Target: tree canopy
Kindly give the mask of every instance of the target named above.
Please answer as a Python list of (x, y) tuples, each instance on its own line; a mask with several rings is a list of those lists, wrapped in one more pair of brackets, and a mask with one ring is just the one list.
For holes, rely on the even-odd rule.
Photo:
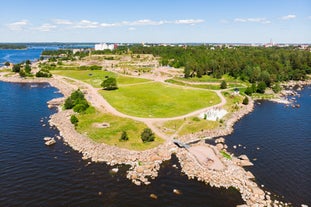
[(101, 83), (101, 86), (106, 90), (114, 90), (118, 88), (117, 85), (117, 83), (116, 78), (112, 77), (109, 77)]

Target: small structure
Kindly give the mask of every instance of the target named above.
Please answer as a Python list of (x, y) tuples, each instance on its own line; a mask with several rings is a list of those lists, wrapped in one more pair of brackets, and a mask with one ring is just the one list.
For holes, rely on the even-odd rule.
[(235, 88), (233, 92), (233, 95), (239, 95), (240, 91), (238, 88)]

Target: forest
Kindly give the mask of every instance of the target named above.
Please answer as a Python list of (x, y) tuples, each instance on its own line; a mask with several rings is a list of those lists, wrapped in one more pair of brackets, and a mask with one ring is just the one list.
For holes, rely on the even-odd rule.
[(201, 46), (187, 46), (183, 47), (159, 46), (145, 47), (136, 45), (129, 48), (134, 54), (152, 54), (155, 56), (161, 57), (161, 64), (164, 66), (169, 66), (177, 68), (184, 68), (184, 74), (185, 78), (197, 77), (201, 77), (204, 75), (210, 75), (216, 78), (221, 78), (223, 74), (228, 74), (233, 77), (253, 83), (264, 81), (268, 87), (273, 83), (282, 81), (295, 80), (305, 80), (307, 76), (306, 75), (311, 73), (311, 52), (306, 50), (301, 50), (296, 47), (288, 47), (284, 48), (274, 47), (269, 48), (259, 47), (250, 47), (244, 46), (227, 48), (223, 47)]

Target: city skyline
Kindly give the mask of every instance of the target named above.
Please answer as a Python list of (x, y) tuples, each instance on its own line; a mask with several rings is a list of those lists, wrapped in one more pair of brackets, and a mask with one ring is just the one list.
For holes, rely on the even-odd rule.
[(217, 42), (240, 43), (266, 43), (272, 40), (277, 43), (311, 43), (311, 2), (306, 0), (246, 1), (241, 0), (235, 1), (221, 1), (213, 2), (200, 0), (186, 1), (165, 1), (161, 0), (152, 2), (142, 1), (129, 1), (121, 0), (108, 2), (92, 0), (86, 2), (69, 0), (65, 1), (56, 0), (47, 2), (34, 0), (26, 1), (16, 0), (2, 2), (2, 8), (6, 8), (0, 13), (0, 42), (120, 42), (129, 43), (134, 42), (157, 43), (183, 43), (196, 42), (200, 43)]

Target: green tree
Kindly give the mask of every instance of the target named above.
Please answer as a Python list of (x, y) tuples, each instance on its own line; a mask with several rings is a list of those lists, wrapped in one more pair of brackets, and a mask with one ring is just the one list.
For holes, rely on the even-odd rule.
[(112, 77), (109, 77), (101, 83), (101, 85), (104, 89), (105, 90), (114, 90), (118, 88), (117, 85), (117, 83), (116, 78)]
[(19, 64), (14, 64), (12, 70), (14, 72), (19, 73), (21, 68), (21, 65)]
[(248, 105), (249, 101), (249, 99), (246, 95), (245, 98), (243, 100), (242, 104), (247, 105)]
[(141, 135), (141, 138), (144, 143), (146, 142), (150, 142), (154, 141), (155, 137), (154, 133), (152, 131), (150, 128), (145, 128)]
[(24, 69), (27, 74), (29, 74), (31, 71), (31, 66), (30, 65), (26, 63), (25, 68)]
[(129, 140), (128, 136), (126, 131), (123, 131), (119, 140), (120, 141), (125, 141)]
[(26, 77), (26, 72), (24, 70), (20, 70), (19, 73), (20, 77)]
[(282, 88), (279, 83), (275, 83), (273, 87), (272, 86), (272, 90), (276, 93), (279, 93), (282, 89)]
[(260, 93), (264, 93), (266, 88), (267, 88), (267, 86), (265, 82), (263, 81), (262, 81), (258, 83), (257, 88), (257, 92)]
[(77, 117), (74, 115), (73, 114), (70, 118), (71, 123), (75, 125), (76, 126), (77, 126), (79, 121)]
[(6, 61), (4, 65), (8, 67), (9, 65), (10, 67), (10, 62)]
[(227, 84), (225, 80), (223, 80), (220, 85), (221, 90), (222, 89), (226, 89), (227, 88)]

